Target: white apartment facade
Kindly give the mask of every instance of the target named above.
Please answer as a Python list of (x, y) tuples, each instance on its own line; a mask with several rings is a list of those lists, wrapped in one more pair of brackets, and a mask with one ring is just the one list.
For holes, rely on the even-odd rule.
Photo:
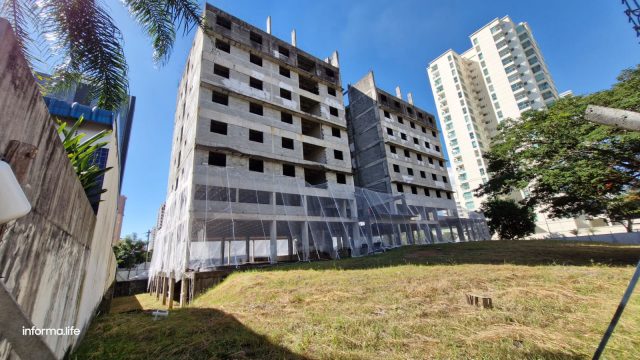
[[(460, 54), (450, 49), (429, 63), (427, 71), (435, 101), (439, 119), (446, 142), (459, 203), (465, 210), (478, 211), (484, 199), (476, 196), (473, 191), (488, 180), (485, 156), (499, 123), (508, 118), (519, 118), (523, 111), (545, 108), (560, 97), (538, 46), (527, 23), (514, 23), (509, 16), (493, 20), (469, 36), (473, 47)], [(550, 234), (567, 234), (571, 231), (603, 225), (603, 221), (593, 222), (582, 218), (570, 219), (550, 219), (538, 212), (536, 233), (543, 236)]]

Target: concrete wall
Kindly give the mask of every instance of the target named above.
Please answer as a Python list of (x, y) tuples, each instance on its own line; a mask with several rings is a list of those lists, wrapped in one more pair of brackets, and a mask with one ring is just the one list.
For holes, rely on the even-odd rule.
[[(26, 62), (19, 52), (8, 22), (0, 18), (0, 130), (0, 154), (4, 154), (10, 141), (15, 140), (35, 146), (38, 150), (22, 183), (33, 210), (24, 217), (6, 224), (0, 232), (0, 280), (28, 319), (38, 328), (62, 328), (69, 326), (85, 327), (113, 278), (115, 270), (109, 229), (113, 224), (106, 221), (113, 205), (110, 199), (102, 203), (97, 227), (95, 216), (62, 146), (49, 113)], [(50, 336), (43, 339), (56, 357), (60, 357), (78, 341), (77, 336)], [(0, 359), (10, 357), (12, 346), (6, 340), (19, 330), (14, 323), (3, 324), (1, 329), (5, 338), (0, 339)], [(105, 184), (117, 182), (118, 172), (107, 173)], [(13, 349), (19, 348), (14, 339)], [(110, 157), (110, 164), (118, 159)]]

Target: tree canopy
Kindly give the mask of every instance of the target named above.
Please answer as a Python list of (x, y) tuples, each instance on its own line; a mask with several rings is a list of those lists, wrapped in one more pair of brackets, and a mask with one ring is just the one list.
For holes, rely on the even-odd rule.
[(510, 240), (522, 238), (535, 232), (535, 212), (529, 207), (521, 205), (510, 199), (492, 198), (483, 203), (482, 210), (487, 220), (487, 224), (492, 234), (497, 233), (500, 239)]
[(145, 244), (138, 238), (136, 233), (125, 235), (125, 238), (121, 239), (113, 248), (119, 268), (126, 268), (131, 269), (136, 265), (145, 262), (146, 257)]
[(640, 65), (634, 69), (623, 70), (617, 82), (611, 89), (584, 96), (571, 96), (560, 99), (544, 110), (524, 112), (519, 120), (509, 119), (502, 123), (487, 155), (490, 180), (476, 190), (476, 194), (492, 196), (506, 195), (515, 190), (525, 190), (529, 194), (523, 202), (528, 207), (538, 206), (552, 217), (591, 216), (603, 216), (623, 224), (628, 231), (632, 231), (632, 219), (639, 216), (640, 133), (597, 124), (587, 121), (584, 116), (587, 105), (596, 105), (640, 112)]

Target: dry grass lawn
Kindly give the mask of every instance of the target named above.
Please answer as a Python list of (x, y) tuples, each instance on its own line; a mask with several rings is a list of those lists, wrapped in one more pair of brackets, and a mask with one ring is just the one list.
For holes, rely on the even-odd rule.
[[(277, 267), (269, 270), (235, 273), (218, 286), (199, 297), (191, 307), (172, 311), (167, 320), (155, 321), (143, 310), (161, 307), (147, 294), (114, 300), (112, 314), (97, 318), (74, 357), (86, 358), (264, 359), (268, 358), (317, 359), (586, 359), (591, 357), (632, 275), (634, 262), (640, 257), (640, 246), (619, 246), (536, 241), (521, 242), (490, 242), (406, 247), (371, 257)], [(640, 359), (640, 297), (635, 293), (605, 352), (607, 359)], [(479, 309), (466, 304), (465, 293), (489, 294), (493, 299), (494, 309)]]

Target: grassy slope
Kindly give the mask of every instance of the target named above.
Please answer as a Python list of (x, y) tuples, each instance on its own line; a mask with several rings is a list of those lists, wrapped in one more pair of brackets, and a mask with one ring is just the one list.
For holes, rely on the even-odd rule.
[[(400, 248), (382, 255), (341, 261), (282, 266), (271, 270), (236, 273), (219, 286), (199, 297), (191, 308), (173, 311), (168, 319), (154, 322), (142, 311), (112, 314), (96, 320), (76, 355), (80, 358), (330, 358), (368, 359), (463, 358), (590, 358), (633, 272), (631, 265), (640, 257), (640, 247), (531, 241), (527, 242), (488, 242)], [(640, 359), (640, 297), (636, 294), (625, 312), (605, 354), (609, 359)], [(492, 311), (467, 306), (463, 295), (469, 292), (491, 294), (495, 307)], [(113, 309), (125, 312), (132, 304), (143, 309), (159, 307), (149, 295), (139, 295), (136, 299), (118, 299)]]

